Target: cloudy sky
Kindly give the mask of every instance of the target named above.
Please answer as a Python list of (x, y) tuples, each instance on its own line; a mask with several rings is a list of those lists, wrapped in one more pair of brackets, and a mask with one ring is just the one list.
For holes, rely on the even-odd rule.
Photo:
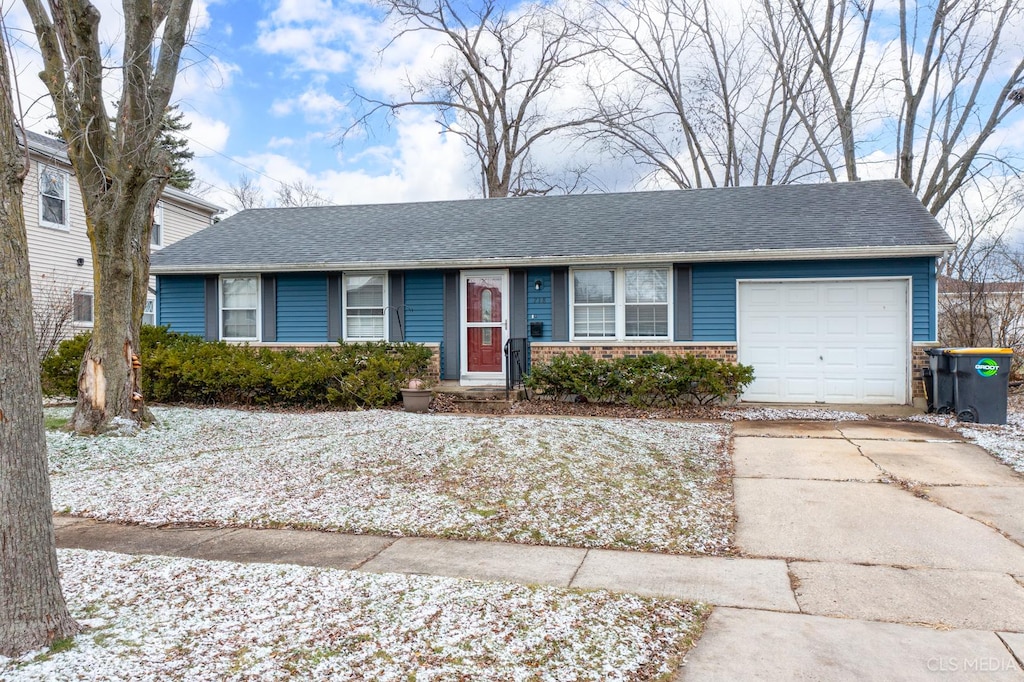
[[(173, 96), (193, 128), (187, 133), (195, 156), (192, 167), (210, 188), (206, 197), (227, 207), (229, 189), (244, 174), (256, 181), (270, 200), (280, 182), (304, 181), (338, 203), (391, 202), (458, 198), (479, 195), (479, 183), (460, 143), (441, 136), (430, 112), (407, 111), (392, 126), (376, 126), (373, 135), (350, 137), (342, 146), (340, 133), (354, 119), (353, 93), (389, 94), (405, 72), (430, 63), (431, 45), (420, 39), (407, 40), (389, 52), (385, 63), (380, 50), (392, 36), (369, 5), (319, 0), (195, 0), (193, 24), (196, 28)], [(40, 69), (29, 21), (19, 2), (2, 0), (8, 29), (15, 38), (14, 59), (28, 128), (41, 132), (54, 129), (44, 88), (36, 75)], [(96, 1), (103, 15), (103, 44), (120, 46), (120, 14), (117, 0)], [(111, 86), (111, 102), (118, 98)]]
[[(479, 178), (461, 140), (441, 134), (432, 111), (406, 109), (390, 126), (376, 125), (370, 134), (349, 136), (342, 145), (341, 134), (359, 113), (355, 91), (384, 99), (402, 95), (401, 84), (437, 65), (440, 53), (435, 38), (421, 32), (389, 44), (396, 34), (369, 2), (363, 0), (194, 0), (194, 34), (173, 96), (193, 127), (187, 134), (196, 157), (192, 166), (207, 187), (207, 198), (226, 207), (232, 206), (229, 189), (244, 174), (256, 182), (270, 201), (280, 183), (301, 180), (337, 203), (368, 203), (450, 199), (480, 196)], [(39, 69), (34, 39), (25, 13), (18, 0), (0, 0), (14, 44), (15, 67), (28, 127), (41, 132), (54, 128), (44, 88), (36, 75)], [(639, 175), (631, 165), (589, 152), (565, 140), (553, 140), (539, 154), (544, 166), (575, 165), (578, 159), (601, 159), (591, 170), (592, 189), (608, 191), (636, 189)], [(865, 145), (861, 168), (863, 176), (891, 175), (892, 140), (882, 131)], [(119, 0), (94, 0), (104, 17), (101, 36), (113, 56), (120, 50), (121, 21)], [(1000, 145), (1012, 137), (1015, 145), (1024, 144), (1024, 120), (1019, 117), (998, 136)], [(571, 106), (578, 94), (567, 88), (558, 93), (562, 106)], [(117, 100), (116, 83), (112, 82), (110, 100)], [(740, 0), (720, 0), (722, 8)], [(877, 156), (883, 162), (875, 167), (869, 162)]]

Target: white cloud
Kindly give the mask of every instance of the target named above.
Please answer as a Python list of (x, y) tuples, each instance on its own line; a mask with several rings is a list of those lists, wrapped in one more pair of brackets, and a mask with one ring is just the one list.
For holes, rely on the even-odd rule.
[(207, 117), (197, 112), (191, 111), (184, 111), (184, 121), (192, 125), (187, 134), (188, 138), (200, 144), (202, 148), (194, 150), (201, 153), (204, 149), (216, 152), (223, 152), (227, 146), (230, 133), (230, 126), (222, 121)]
[(237, 75), (241, 73), (241, 66), (225, 61), (214, 55), (195, 56), (190, 53), (187, 58), (183, 57), (180, 70), (175, 83), (174, 100), (187, 100), (194, 103), (213, 104), (222, 92), (231, 88)]
[(271, 106), (271, 114), (281, 117), (297, 113), (302, 114), (307, 122), (325, 124), (333, 123), (345, 108), (345, 104), (324, 90), (324, 81), (320, 79), (295, 98), (276, 99)]
[[(289, 155), (267, 152), (238, 157), (238, 174), (246, 174), (257, 182), (268, 202), (273, 202), (280, 182), (301, 181), (314, 187), (333, 202), (339, 204), (372, 204), (466, 198), (475, 194), (476, 178), (460, 143), (437, 134), (433, 121), (421, 116), (407, 114), (396, 126), (397, 140), (394, 146), (379, 149), (378, 157), (388, 169), (381, 174), (346, 163), (343, 169), (311, 170), (297, 160), (302, 156), (295, 147), (300, 141), (276, 138), (277, 148), (286, 146), (293, 152)], [(225, 189), (237, 181), (237, 177), (215, 183)], [(230, 194), (222, 193), (220, 201), (230, 203)], [(315, 143), (317, 139), (306, 139), (304, 143)], [(243, 168), (256, 169), (259, 174)]]
[(271, 13), (270, 18), (274, 23), (283, 24), (297, 22), (318, 22), (334, 13), (334, 9), (330, 0), (281, 0), (277, 8)]

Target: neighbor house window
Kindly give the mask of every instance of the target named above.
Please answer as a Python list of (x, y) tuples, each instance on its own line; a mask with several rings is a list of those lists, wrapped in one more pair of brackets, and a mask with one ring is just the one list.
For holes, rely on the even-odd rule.
[(157, 203), (154, 209), (153, 220), (153, 224), (151, 234), (151, 248), (159, 248), (163, 246), (163, 235), (164, 211), (162, 203)]
[(156, 325), (155, 304), (155, 299), (151, 297), (148, 297), (145, 304), (142, 320), (142, 325)]
[(40, 199), (40, 223), (45, 226), (69, 230), (68, 209), (69, 173), (47, 166), (41, 166), (39, 177)]
[(386, 340), (385, 307), (385, 274), (381, 273), (370, 274), (346, 275), (344, 279), (345, 295), (345, 321), (344, 334), (346, 340)]
[(254, 275), (222, 276), (220, 280), (221, 304), (221, 338), (225, 340), (245, 340), (254, 341), (258, 340), (258, 305), (259, 277)]
[(573, 270), (572, 307), (573, 339), (667, 339), (669, 335), (670, 303), (669, 268), (606, 268), (606, 269)]
[(72, 291), (72, 322), (76, 324), (89, 325), (93, 324), (93, 295), (91, 292), (77, 291)]

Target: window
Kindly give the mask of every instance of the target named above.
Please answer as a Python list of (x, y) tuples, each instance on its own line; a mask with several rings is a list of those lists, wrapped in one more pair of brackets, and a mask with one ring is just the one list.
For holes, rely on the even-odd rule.
[(625, 337), (668, 337), (668, 269), (642, 269), (626, 270), (624, 272), (625, 286), (624, 299), (625, 325)]
[(345, 295), (345, 338), (353, 340), (386, 340), (385, 305), (385, 273), (372, 274), (346, 275), (344, 279)]
[(91, 325), (93, 322), (93, 295), (91, 292), (77, 291), (72, 291), (72, 320), (74, 324)]
[(615, 270), (594, 270), (592, 271), (578, 271), (574, 273), (574, 317), (575, 336), (584, 338), (595, 337), (602, 338), (615, 336)]
[(40, 225), (62, 229), (69, 229), (68, 214), (68, 194), (69, 174), (59, 169), (41, 165), (39, 177), (40, 201), (39, 213)]
[(159, 248), (163, 246), (163, 233), (164, 213), (163, 204), (158, 202), (154, 208), (153, 223), (151, 234), (151, 248)]
[(155, 299), (149, 296), (146, 301), (142, 321), (142, 325), (156, 325), (155, 304)]
[(669, 268), (609, 268), (609, 269), (573, 270), (572, 309), (573, 339), (668, 339), (670, 322)]
[(254, 275), (224, 276), (220, 278), (221, 304), (221, 339), (258, 341), (258, 301), (259, 279)]

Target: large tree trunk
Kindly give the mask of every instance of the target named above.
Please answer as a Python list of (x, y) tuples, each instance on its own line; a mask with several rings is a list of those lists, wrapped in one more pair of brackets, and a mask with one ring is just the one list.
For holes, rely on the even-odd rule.
[[(90, 343), (83, 356), (78, 383), (79, 395), (72, 421), (73, 428), (80, 434), (96, 433), (110, 428), (114, 419), (119, 418), (141, 424), (150, 422), (152, 418), (145, 406), (140, 388), (139, 334), (148, 281), (148, 254), (137, 239), (132, 239), (137, 212), (142, 209), (129, 205), (113, 191), (96, 197), (97, 202), (110, 203), (102, 209), (100, 220), (95, 224), (88, 219), (94, 262), (94, 290), (104, 294), (96, 297), (95, 321)], [(147, 207), (149, 202), (143, 197), (139, 203)]]
[(99, 39), (100, 10), (86, 0), (23, 0), (32, 21), (45, 67), (40, 75), (52, 98), (57, 118), (82, 195), (95, 266), (95, 311), (93, 335), (79, 374), (79, 399), (72, 422), (77, 433), (96, 433), (110, 428), (118, 417), (142, 424), (150, 420), (139, 389), (139, 329), (144, 308), (149, 266), (149, 244), (154, 206), (173, 170), (171, 155), (160, 146), (161, 123), (166, 112), (186, 38), (192, 0), (123, 0), (124, 41), (121, 95), (115, 120), (109, 117), (105, 103), (109, 95), (104, 88), (104, 52)]
[(6, 52), (0, 35), (0, 154), (0, 654), (10, 656), (51, 644), (54, 640), (74, 635), (78, 629), (67, 609), (60, 588), (55, 550), (37, 350), (33, 320), (26, 233), (22, 208), (22, 183), (26, 173), (24, 157), (19, 154), (14, 130)]

